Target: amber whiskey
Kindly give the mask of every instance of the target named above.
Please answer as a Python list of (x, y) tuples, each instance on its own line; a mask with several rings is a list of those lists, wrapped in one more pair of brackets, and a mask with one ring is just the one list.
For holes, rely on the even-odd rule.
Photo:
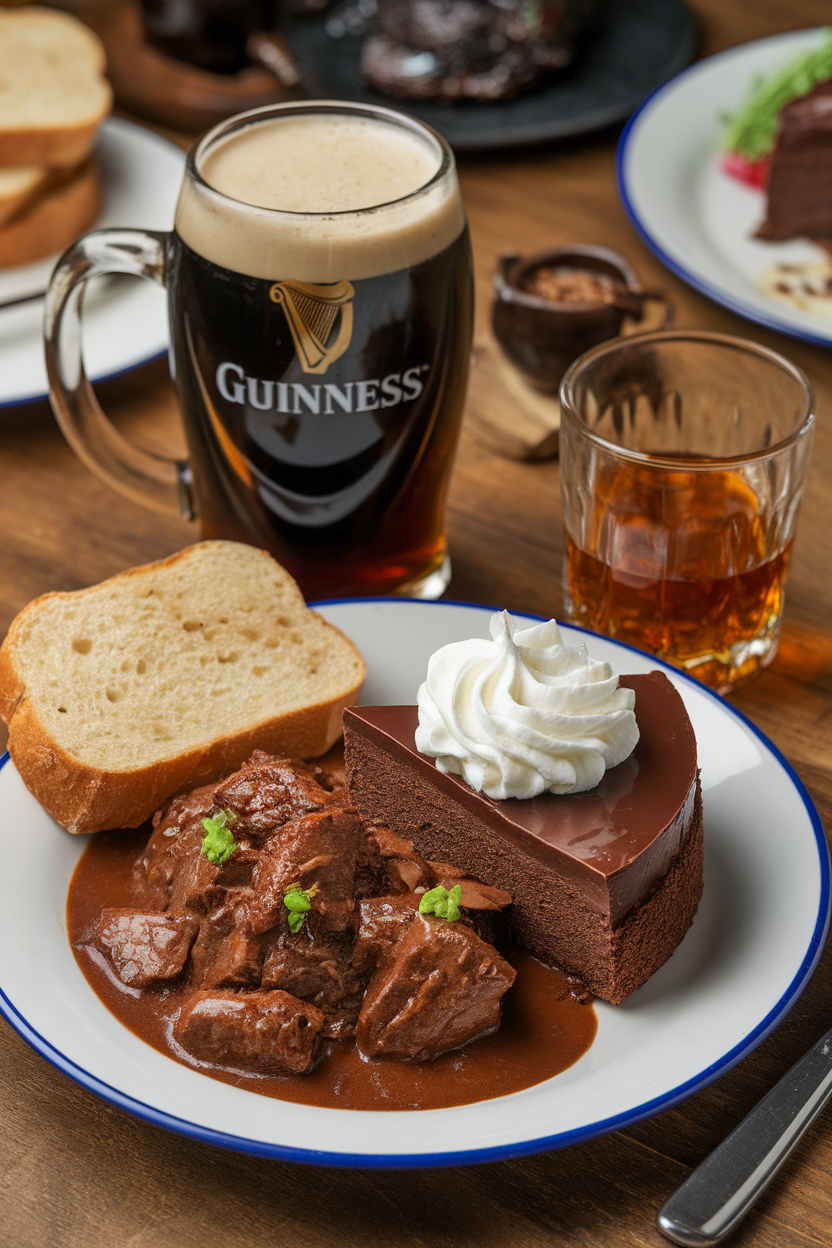
[(653, 468), (616, 464), (597, 481), (592, 527), (584, 540), (585, 550), (568, 535), (564, 573), (567, 612), (577, 624), (651, 651), (723, 692), (745, 681), (771, 660), (775, 651), (791, 542), (772, 554), (757, 495), (740, 473), (729, 471), (656, 473)]

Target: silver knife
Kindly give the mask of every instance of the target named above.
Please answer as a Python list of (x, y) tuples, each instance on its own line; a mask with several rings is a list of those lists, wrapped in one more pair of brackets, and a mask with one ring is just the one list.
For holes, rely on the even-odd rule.
[(686, 1248), (716, 1245), (732, 1232), (767, 1187), (832, 1095), (832, 1028), (791, 1069), (670, 1197), (657, 1216), (658, 1229), (671, 1241)]

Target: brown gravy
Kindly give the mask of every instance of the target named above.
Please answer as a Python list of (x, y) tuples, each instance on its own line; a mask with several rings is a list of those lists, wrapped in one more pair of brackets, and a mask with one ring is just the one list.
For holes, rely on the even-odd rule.
[(352, 1041), (329, 1041), (325, 1058), (308, 1075), (256, 1076), (198, 1062), (171, 1041), (171, 1027), (191, 989), (180, 986), (139, 992), (125, 987), (80, 942), (89, 923), (105, 907), (133, 906), (131, 871), (148, 838), (147, 828), (131, 833), (121, 831), (96, 835), (83, 853), (70, 884), (67, 907), (67, 931), (77, 961), (94, 991), (121, 1023), (155, 1049), (218, 1080), (279, 1099), (317, 1106), (371, 1111), (432, 1109), (463, 1105), (519, 1091), (557, 1075), (576, 1062), (591, 1045), (598, 1025), (593, 1006), (579, 1003), (569, 995), (566, 978), (515, 947), (504, 951), (518, 973), (516, 982), (505, 996), (501, 1030), (464, 1048), (424, 1064), (363, 1060)]

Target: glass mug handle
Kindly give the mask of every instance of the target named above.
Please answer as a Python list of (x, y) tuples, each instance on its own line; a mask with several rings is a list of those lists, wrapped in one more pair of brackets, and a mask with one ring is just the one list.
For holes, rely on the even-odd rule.
[(167, 286), (167, 233), (120, 228), (95, 231), (81, 238), (65, 252), (52, 274), (45, 304), (45, 351), (51, 403), (58, 422), (71, 447), (93, 472), (128, 498), (156, 511), (189, 519), (195, 519), (188, 461), (164, 457), (139, 448), (121, 435), (105, 415), (86, 376), (82, 357), (81, 310), (87, 281), (102, 274), (123, 273), (150, 278), (165, 288)]

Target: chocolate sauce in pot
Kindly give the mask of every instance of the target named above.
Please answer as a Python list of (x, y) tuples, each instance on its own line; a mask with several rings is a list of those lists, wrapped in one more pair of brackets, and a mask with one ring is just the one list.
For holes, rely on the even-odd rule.
[(79, 943), (86, 928), (104, 907), (128, 907), (135, 904), (132, 870), (148, 838), (147, 828), (134, 832), (103, 833), (94, 838), (81, 857), (71, 882), (67, 906), (67, 930), (76, 958), (92, 988), (119, 1021), (152, 1047), (218, 1080), (279, 1099), (323, 1107), (378, 1111), (444, 1108), (505, 1095), (544, 1081), (571, 1066), (592, 1044), (598, 1023), (593, 1008), (570, 997), (566, 976), (542, 965), (519, 949), (508, 948), (505, 955), (518, 972), (516, 981), (503, 1000), (503, 1022), (497, 1032), (426, 1064), (361, 1059), (353, 1041), (330, 1041), (318, 1067), (309, 1075), (259, 1076), (240, 1073), (197, 1062), (171, 1042), (171, 1027), (192, 989), (179, 986), (137, 992), (126, 989)]

